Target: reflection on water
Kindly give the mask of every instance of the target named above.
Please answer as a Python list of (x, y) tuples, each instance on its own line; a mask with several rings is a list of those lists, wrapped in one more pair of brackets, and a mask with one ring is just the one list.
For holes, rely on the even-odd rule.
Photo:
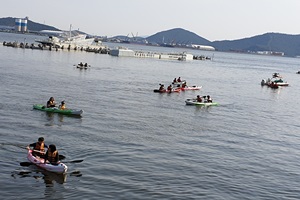
[(59, 174), (46, 171), (39, 168), (33, 165), (33, 166), (28, 167), (33, 170), (23, 170), (19, 171), (17, 170), (13, 172), (12, 172), (11, 176), (16, 179), (17, 178), (33, 178), (37, 180), (44, 180), (46, 187), (50, 187), (54, 185), (55, 182), (59, 184), (62, 184), (66, 182), (67, 178), (67, 173), (63, 174)]
[(59, 174), (53, 173), (47, 171), (43, 171), (42, 173), (44, 176), (44, 181), (47, 187), (53, 186), (54, 182), (61, 184), (65, 183), (67, 179), (67, 173), (63, 174)]
[(46, 112), (45, 113), (45, 117), (47, 121), (48, 122), (44, 125), (47, 126), (51, 126), (58, 125), (60, 126), (64, 124), (66, 120), (66, 118), (73, 118), (82, 119), (82, 116), (74, 115), (66, 115), (58, 113)]

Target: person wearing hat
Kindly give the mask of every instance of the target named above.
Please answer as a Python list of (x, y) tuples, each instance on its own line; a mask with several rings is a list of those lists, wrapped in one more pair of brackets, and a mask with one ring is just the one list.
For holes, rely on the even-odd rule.
[(49, 145), (49, 147), (47, 153), (46, 151), (44, 163), (46, 163), (48, 161), (53, 165), (57, 165), (59, 162), (59, 155), (55, 145), (53, 144)]
[(49, 148), (48, 147), (44, 142), (44, 138), (43, 137), (39, 137), (38, 140), (39, 141), (28, 145), (27, 148), (28, 149), (30, 149), (30, 147), (33, 147), (33, 152), (31, 153), (35, 156), (44, 157), (45, 155), (45, 148)]

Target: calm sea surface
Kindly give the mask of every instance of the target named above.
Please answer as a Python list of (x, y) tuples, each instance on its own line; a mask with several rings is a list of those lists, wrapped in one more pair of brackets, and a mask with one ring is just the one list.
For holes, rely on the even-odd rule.
[[(300, 67), (300, 59), (215, 52), (189, 51), (196, 55), (203, 55), (213, 57), (213, 61), (188, 61), (184, 62), (165, 60), (114, 57), (93, 53), (68, 51), (45, 51), (7, 47), (0, 45), (0, 81), (1, 87), (0, 94), (0, 196), (4, 199), (174, 199), (204, 199), (215, 200), (231, 199), (300, 199), (300, 127), (299, 123), (300, 75), (296, 74)], [(27, 162), (25, 146), (37, 140), (41, 136), (45, 137), (46, 144), (55, 143), (60, 153), (66, 157), (65, 162), (74, 160), (83, 159), (82, 163), (68, 163), (69, 170), (65, 177), (42, 171), (34, 166), (22, 167), (19, 162)], [(85, 110), (81, 118), (47, 113), (31, 109), (34, 103), (45, 103), (52, 96), (59, 102), (65, 99), (67, 107)], [(167, 85), (175, 78), (179, 76), (188, 81), (189, 85), (203, 86), (202, 90), (168, 94), (153, 93), (153, 89), (157, 89), (160, 83)], [(279, 72), (290, 83), (289, 87), (280, 88), (276, 90), (260, 86), (261, 79), (269, 78), (275, 72)], [(185, 99), (193, 98), (197, 95), (211, 95), (221, 106), (204, 108), (185, 105)], [(31, 42), (39, 36), (15, 35), (0, 32), (0, 42), (8, 41)], [(128, 45), (130, 49), (164, 52), (181, 52), (187, 49), (149, 47), (134, 45)], [(87, 70), (79, 70), (73, 66), (80, 62), (88, 62), (92, 67)]]

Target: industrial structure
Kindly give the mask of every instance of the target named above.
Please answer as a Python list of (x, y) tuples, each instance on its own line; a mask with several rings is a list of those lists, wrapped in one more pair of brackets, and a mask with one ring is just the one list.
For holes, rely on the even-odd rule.
[(27, 32), (27, 25), (28, 17), (26, 17), (22, 19), (20, 18), (16, 18), (15, 21), (15, 31), (20, 32)]

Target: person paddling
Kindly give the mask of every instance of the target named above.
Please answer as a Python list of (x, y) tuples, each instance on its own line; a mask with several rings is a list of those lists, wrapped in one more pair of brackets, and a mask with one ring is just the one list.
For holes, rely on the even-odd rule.
[[(45, 155), (45, 148), (49, 148), (48, 147), (44, 142), (44, 138), (43, 137), (39, 137), (38, 140), (39, 141), (28, 145), (27, 148), (28, 149), (30, 149), (30, 147), (33, 147), (33, 150), (36, 150), (32, 152), (32, 155), (42, 157), (46, 156)], [(38, 151), (40, 152), (35, 152)]]
[(47, 101), (47, 108), (55, 107), (56, 105), (55, 101), (53, 97), (49, 97), (51, 98)]
[(207, 101), (208, 103), (212, 103), (212, 99), (209, 94), (208, 96), (207, 94)]
[(159, 91), (163, 91), (164, 89), (164, 85), (162, 84), (160, 84)]
[(47, 153), (45, 154), (45, 158), (44, 163), (47, 163), (48, 160), (50, 164), (54, 165), (58, 165), (59, 163), (59, 154), (57, 150), (55, 145), (53, 144), (49, 145), (49, 147)]
[(197, 102), (202, 102), (202, 99), (200, 95), (197, 95), (197, 99), (196, 97)]
[(61, 110), (65, 110), (66, 109), (65, 102), (66, 101), (62, 101), (60, 105), (59, 106), (60, 111)]
[(172, 90), (172, 85), (170, 85), (167, 87), (167, 91), (171, 92)]

